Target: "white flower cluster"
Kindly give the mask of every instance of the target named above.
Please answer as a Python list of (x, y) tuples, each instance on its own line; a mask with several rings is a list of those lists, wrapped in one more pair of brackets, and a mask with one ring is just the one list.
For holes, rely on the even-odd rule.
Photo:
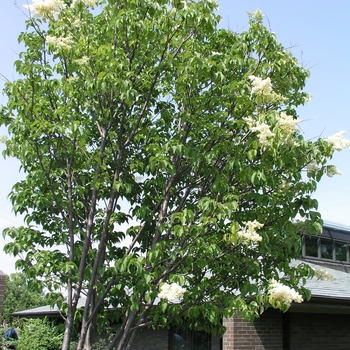
[(288, 191), (291, 187), (292, 189), (293, 184), (284, 180), (282, 180), (282, 182), (279, 187), (280, 190), (283, 191)]
[(251, 117), (247, 117), (243, 118), (249, 126), (251, 132), (256, 132), (260, 134), (258, 134), (259, 140), (259, 144), (262, 146), (269, 146), (269, 142), (268, 138), (276, 136), (276, 130), (277, 128), (282, 131), (283, 135), (285, 141), (289, 140), (289, 137), (293, 135), (296, 131), (297, 125), (302, 121), (296, 119), (292, 116), (288, 115), (284, 112), (281, 112), (279, 116), (276, 119), (276, 124), (272, 131), (269, 125), (263, 122), (256, 121)]
[(0, 138), (0, 143), (4, 143), (8, 140), (8, 136), (5, 135), (1, 135)]
[(342, 175), (343, 173), (333, 165), (328, 165), (326, 171), (327, 169), (327, 176), (329, 177), (333, 177), (335, 175)]
[(272, 279), (269, 284), (268, 294), (270, 303), (273, 306), (279, 303), (289, 306), (290, 306), (293, 301), (297, 303), (301, 303), (303, 300), (302, 296), (293, 289), (288, 286), (276, 281), (276, 280)]
[(292, 135), (294, 134), (296, 130), (297, 124), (298, 124), (302, 121), (296, 119), (292, 116), (288, 115), (284, 112), (283, 111), (277, 119), (277, 121), (276, 126), (281, 128), (279, 129), (283, 130), (287, 135)]
[(50, 19), (57, 15), (60, 10), (65, 7), (64, 1), (62, 0), (48, 0), (44, 1), (40, 0), (33, 0), (33, 3), (29, 5), (22, 5), (29, 10), (32, 16), (36, 17), (40, 17), (44, 19)]
[(71, 25), (74, 27), (80, 27), (82, 26), (82, 22), (79, 18), (75, 18), (73, 22), (71, 22)]
[[(22, 5), (29, 10), (32, 16), (41, 18), (45, 21), (47, 19), (51, 19), (61, 11), (66, 6), (63, 0), (31, 0), (34, 2), (29, 5)], [(93, 7), (97, 5), (98, 0), (73, 0), (71, 5), (72, 7), (79, 2), (83, 2), (85, 6)]]
[(252, 15), (254, 19), (258, 21), (262, 21), (264, 17), (264, 16), (263, 12), (259, 9), (256, 9), (256, 10)]
[(318, 165), (315, 161), (313, 161), (309, 163), (306, 167), (307, 172), (312, 172), (320, 170), (319, 166)]
[(158, 295), (159, 299), (164, 299), (169, 301), (177, 299), (180, 299), (186, 291), (186, 290), (175, 283), (167, 284), (169, 283), (165, 283), (160, 287), (160, 291)]
[[(328, 177), (332, 177), (335, 175), (343, 175), (343, 174), (336, 166), (332, 165), (327, 165), (326, 168), (326, 173)], [(320, 168), (316, 162), (315, 161), (311, 161), (306, 167), (307, 172), (314, 172), (320, 170)]]
[(79, 80), (77, 76), (71, 76), (67, 78), (67, 80), (69, 83), (73, 83), (78, 80)]
[(53, 47), (53, 51), (56, 52), (61, 49), (66, 50), (70, 49), (72, 44), (73, 44), (73, 39), (71, 36), (63, 37), (48, 36), (50, 35), (46, 36), (46, 41), (49, 45)]
[(98, 2), (98, 0), (73, 0), (72, 5), (70, 6), (74, 6), (76, 3), (83, 2), (84, 4), (84, 5), (92, 7), (96, 6)]
[(242, 223), (246, 226), (240, 229), (237, 233), (239, 239), (242, 243), (243, 244), (248, 245), (251, 243), (255, 244), (261, 241), (262, 237), (255, 231), (261, 229), (264, 225), (258, 222), (259, 221), (253, 220), (255, 221), (250, 221), (244, 222)]
[(325, 139), (329, 144), (331, 144), (334, 149), (335, 150), (340, 151), (344, 149), (345, 148), (350, 146), (350, 140), (345, 139), (343, 136), (345, 132), (346, 131), (341, 131)]
[(258, 134), (259, 140), (259, 144), (262, 146), (269, 146), (269, 142), (267, 138), (275, 136), (275, 132), (274, 134), (270, 129), (269, 125), (265, 123), (257, 122), (253, 120), (254, 119), (250, 117), (247, 117), (243, 118), (247, 123), (249, 126), (251, 132), (257, 132)]
[(75, 59), (74, 62), (81, 66), (85, 65), (89, 63), (89, 58), (86, 56), (84, 56), (79, 59)]
[(256, 94), (260, 93), (264, 95), (270, 95), (272, 91), (272, 87), (270, 78), (263, 79), (259, 77), (253, 76), (255, 75), (250, 75), (249, 78), (252, 82), (252, 94)]
[(313, 268), (314, 274), (315, 277), (320, 280), (336, 280), (335, 276), (329, 272), (323, 269)]

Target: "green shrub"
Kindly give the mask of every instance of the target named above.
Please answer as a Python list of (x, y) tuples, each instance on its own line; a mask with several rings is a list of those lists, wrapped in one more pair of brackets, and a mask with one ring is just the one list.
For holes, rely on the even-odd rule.
[(20, 325), (19, 339), (17, 343), (17, 350), (60, 350), (62, 345), (63, 334), (59, 331), (58, 327), (53, 324), (54, 323), (46, 318), (44, 319), (32, 319), (26, 320)]

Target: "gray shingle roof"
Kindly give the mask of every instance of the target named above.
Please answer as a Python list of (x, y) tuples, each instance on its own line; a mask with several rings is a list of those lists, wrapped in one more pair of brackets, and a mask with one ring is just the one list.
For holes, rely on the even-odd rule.
[[(340, 300), (350, 300), (350, 274), (343, 271), (338, 270), (334, 268), (325, 267), (320, 265), (308, 262), (302, 262), (309, 265), (314, 269), (324, 270), (330, 274), (334, 276), (335, 280), (318, 280), (315, 276), (311, 279), (308, 280), (305, 287), (311, 291), (312, 297), (327, 298), (335, 299)], [(292, 263), (296, 265), (302, 263), (298, 260)]]
[[(30, 317), (28, 318), (35, 317), (43, 317), (47, 316), (52, 317), (61, 317), (61, 312), (58, 308), (57, 306), (52, 307), (48, 305), (44, 306), (43, 306), (31, 309), (24, 310), (15, 312), (11, 314), (12, 316), (17, 317)], [(78, 300), (78, 307), (83, 307), (85, 304), (85, 298), (83, 298)]]

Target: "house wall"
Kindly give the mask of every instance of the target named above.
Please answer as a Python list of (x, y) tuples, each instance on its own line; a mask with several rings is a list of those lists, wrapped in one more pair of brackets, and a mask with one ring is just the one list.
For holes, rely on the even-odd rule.
[[(141, 331), (137, 336), (135, 342), (132, 347), (133, 350), (169, 350), (169, 332), (167, 329), (163, 330), (146, 330)], [(215, 335), (212, 339), (212, 350), (221, 350), (221, 338)]]
[(283, 330), (282, 313), (276, 310), (267, 309), (261, 317), (252, 323), (246, 321), (239, 317), (224, 320), (223, 323), (227, 330), (223, 338), (223, 350), (279, 350), (283, 349)]
[(223, 338), (223, 350), (330, 350), (350, 350), (350, 315), (342, 314), (300, 313), (283, 313), (277, 310), (270, 309), (265, 311), (263, 315), (253, 323), (249, 323), (238, 317), (224, 320), (224, 324), (227, 330)]
[(134, 344), (132, 345), (133, 350), (164, 350), (168, 349), (168, 335), (169, 331), (165, 329), (166, 330), (156, 330), (158, 331), (144, 329), (146, 330), (143, 330), (138, 334)]
[[(261, 317), (252, 323), (248, 322), (241, 318), (237, 317), (223, 320), (223, 324), (227, 329), (222, 339), (218, 336), (213, 336), (211, 350), (331, 350), (350, 350), (350, 314), (333, 314), (289, 312), (285, 313), (274, 309), (267, 309)], [(145, 329), (139, 333), (132, 347), (133, 350), (169, 350), (169, 332), (167, 329), (161, 330), (156, 330)]]
[(289, 313), (288, 342), (283, 350), (330, 350), (346, 350), (350, 349), (350, 337), (349, 333), (350, 325), (350, 315), (342, 314), (321, 314)]

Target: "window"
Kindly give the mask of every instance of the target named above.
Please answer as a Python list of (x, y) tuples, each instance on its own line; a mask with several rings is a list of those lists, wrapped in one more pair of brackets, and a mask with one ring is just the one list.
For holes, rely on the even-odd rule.
[(173, 329), (170, 331), (169, 338), (170, 345), (169, 348), (171, 350), (211, 350), (211, 334), (203, 332), (194, 331), (183, 329)]
[(321, 245), (320, 243), (321, 249), (321, 257), (322, 259), (326, 259), (333, 260), (333, 244), (331, 240), (321, 239)]
[(347, 257), (348, 253), (348, 247), (347, 243), (343, 242), (335, 242), (335, 250), (336, 260), (339, 261), (347, 262), (348, 261)]
[(349, 258), (350, 250), (350, 243), (334, 239), (328, 238), (308, 236), (304, 235), (303, 240), (303, 245), (302, 256), (307, 257), (315, 258), (324, 260), (328, 260), (341, 262), (350, 263), (350, 256)]
[(304, 236), (305, 248), (305, 255), (307, 256), (314, 257), (318, 257), (318, 238), (314, 237), (312, 237)]

